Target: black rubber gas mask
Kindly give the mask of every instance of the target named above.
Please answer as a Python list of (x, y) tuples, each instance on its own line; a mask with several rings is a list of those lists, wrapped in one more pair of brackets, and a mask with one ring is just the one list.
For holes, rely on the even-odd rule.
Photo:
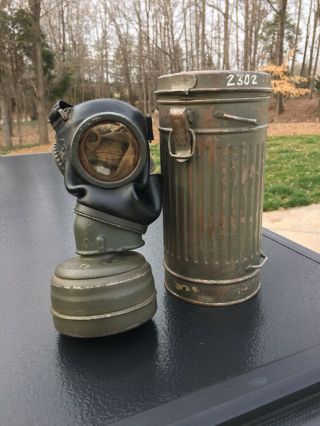
[[(54, 320), (57, 330), (64, 334), (86, 337), (110, 334), (126, 330), (144, 322), (152, 316), (156, 308), (154, 285), (150, 266), (140, 254), (127, 251), (143, 245), (142, 234), (146, 232), (147, 226), (160, 215), (162, 192), (160, 175), (150, 175), (150, 163), (149, 142), (152, 138), (152, 126), (151, 119), (145, 117), (139, 110), (124, 102), (112, 99), (101, 99), (86, 102), (73, 106), (61, 100), (51, 110), (49, 119), (56, 133), (56, 140), (53, 150), (55, 161), (64, 178), (66, 189), (78, 199), (75, 209), (76, 216), (74, 228), (77, 256), (58, 266), (52, 281), (52, 307)], [(103, 278), (103, 284), (100, 288), (101, 298), (97, 296), (98, 292), (92, 289), (93, 280)], [(82, 291), (71, 286), (78, 281), (83, 283)], [(137, 281), (135, 277), (143, 271), (142, 278)], [(130, 291), (128, 296), (128, 280), (132, 281)], [(123, 274), (126, 274), (126, 284), (123, 284)], [(88, 297), (88, 287), (92, 291)], [(121, 313), (124, 309), (130, 312)]]

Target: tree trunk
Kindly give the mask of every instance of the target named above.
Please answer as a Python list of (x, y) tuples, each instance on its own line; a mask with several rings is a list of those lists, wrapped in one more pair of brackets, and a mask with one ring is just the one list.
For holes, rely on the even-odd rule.
[(200, 43), (199, 30), (200, 26), (199, 7), (198, 0), (194, 0), (195, 10), (195, 45), (196, 65), (196, 69), (199, 70), (200, 66)]
[(192, 23), (192, 14), (190, 9), (189, 16), (189, 24), (190, 42), (190, 46), (191, 64), (191, 69), (194, 70), (195, 68), (195, 63), (194, 46), (194, 42), (192, 28), (193, 28)]
[(182, 4), (183, 10), (183, 32), (184, 40), (185, 58), (185, 68), (188, 72), (189, 68), (189, 57), (188, 46), (187, 27), (187, 8), (185, 2), (185, 0), (183, 0), (183, 6)]
[(221, 69), (221, 39), (220, 22), (220, 14), (218, 14), (217, 25), (218, 30), (217, 45), (217, 58), (218, 56), (217, 65), (217, 69)]
[(147, 103), (146, 110), (148, 114), (152, 114), (152, 106), (154, 93), (153, 86), (152, 88), (154, 79), (152, 71), (152, 52), (150, 40), (150, 11), (151, 7), (150, 0), (146, 1), (145, 2), (146, 17), (147, 37), (147, 71), (145, 74), (145, 83), (146, 87), (145, 89), (147, 93)]
[(21, 121), (22, 117), (21, 110), (21, 106), (18, 100), (17, 109), (17, 130), (18, 136), (19, 146), (22, 146), (23, 141), (22, 134), (22, 130)]
[(298, 8), (298, 12), (297, 23), (295, 29), (295, 38), (294, 43), (292, 60), (291, 67), (291, 75), (295, 74), (294, 73), (295, 61), (296, 57), (296, 53), (298, 45), (298, 41), (300, 28), (300, 24), (302, 4), (302, 0), (299, 0)]
[(249, 67), (249, 0), (245, 0), (245, 9), (244, 18), (245, 22), (244, 23), (244, 39), (243, 58), (243, 69), (247, 71)]
[(201, 3), (201, 69), (205, 69), (206, 67), (206, 59), (205, 50), (206, 34), (206, 30), (205, 26), (206, 22), (206, 0), (202, 0)]
[(42, 55), (41, 35), (40, 18), (41, 0), (29, 0), (29, 7), (31, 12), (32, 24), (33, 48), (34, 52), (35, 82), (35, 89), (36, 105), (38, 118), (39, 140), (39, 144), (48, 144), (49, 142), (48, 138), (47, 113), (45, 95), (45, 88)]
[(223, 68), (228, 70), (229, 68), (230, 70), (229, 55), (229, 0), (225, 0), (224, 21), (224, 30), (223, 59)]
[[(142, 102), (142, 108), (140, 107), (146, 115), (147, 112), (147, 99), (146, 86), (145, 69), (144, 48), (144, 44), (142, 24), (141, 1), (142, 0), (138, 0), (135, 5), (135, 9), (136, 17), (138, 28), (138, 71), (140, 91), (142, 95), (143, 103)], [(141, 106), (141, 101), (140, 104)]]
[(236, 5), (236, 59), (237, 69), (240, 69), (240, 63), (239, 46), (239, 3), (237, 0)]
[(313, 71), (312, 75), (313, 79), (314, 79), (317, 72), (319, 58), (320, 48), (320, 33), (318, 36), (317, 44), (316, 55)]
[(256, 0), (253, 4), (254, 10), (252, 24), (252, 30), (253, 28), (252, 35), (253, 33), (252, 46), (251, 62), (250, 69), (252, 70), (256, 70), (258, 66), (258, 55), (259, 41), (261, 37), (261, 31), (263, 22), (266, 17), (265, 14), (265, 10), (261, 1), (262, 0)]
[[(278, 12), (278, 27), (277, 50), (277, 65), (283, 65), (284, 47), (284, 38), (285, 26), (286, 16), (287, 0), (280, 0), (280, 8)], [(277, 97), (276, 110), (276, 115), (280, 114), (284, 111), (283, 100), (283, 95), (279, 93)]]
[(281, 0), (280, 5), (280, 9), (278, 15), (278, 30), (277, 51), (277, 65), (282, 65), (283, 61), (284, 49), (284, 36), (285, 26), (286, 16), (287, 0)]
[(317, 0), (317, 1), (314, 7), (314, 15), (313, 30), (310, 48), (309, 61), (307, 74), (309, 75), (307, 76), (311, 76), (312, 70), (313, 60), (314, 48), (316, 35), (317, 29), (318, 20), (319, 14), (319, 0)]
[(4, 143), (4, 147), (7, 148), (11, 148), (12, 146), (12, 140), (10, 128), (10, 107), (8, 103), (8, 99), (5, 95), (0, 95), (0, 100), (1, 116), (3, 124), (2, 125), (2, 131)]
[(307, 24), (306, 29), (307, 27), (306, 33), (305, 44), (303, 58), (300, 75), (303, 76), (305, 68), (307, 51), (308, 47), (309, 39), (309, 31), (311, 16), (312, 11), (312, 7), (313, 1), (311, 0), (310, 3), (310, 7), (309, 11)]
[(9, 113), (8, 118), (9, 116), (9, 124), (10, 134), (12, 138), (14, 134), (13, 129), (13, 117), (11, 99), (9, 95), (8, 100)]

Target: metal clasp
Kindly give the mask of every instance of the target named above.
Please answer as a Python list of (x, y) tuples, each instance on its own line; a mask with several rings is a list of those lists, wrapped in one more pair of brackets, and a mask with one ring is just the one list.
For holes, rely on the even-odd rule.
[(194, 130), (190, 128), (190, 124), (193, 120), (193, 116), (192, 111), (186, 108), (171, 108), (169, 112), (169, 116), (171, 121), (172, 129), (169, 134), (168, 139), (168, 149), (170, 156), (174, 158), (179, 162), (184, 162), (191, 158), (194, 154), (195, 150), (196, 136)]
[(63, 120), (66, 121), (69, 119), (69, 113), (71, 109), (70, 107), (68, 108), (63, 109), (61, 108), (56, 111), (60, 114), (60, 115)]
[(268, 258), (263, 252), (262, 254), (261, 252), (260, 257), (262, 260), (260, 264), (258, 265), (249, 265), (246, 269), (246, 271), (256, 270), (257, 269), (261, 269), (264, 265), (267, 262)]

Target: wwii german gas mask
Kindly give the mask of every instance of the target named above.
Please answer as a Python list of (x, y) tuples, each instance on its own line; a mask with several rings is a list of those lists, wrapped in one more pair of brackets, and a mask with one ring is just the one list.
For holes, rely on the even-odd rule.
[(156, 295), (153, 278), (150, 266), (141, 254), (130, 251), (143, 245), (142, 234), (146, 232), (148, 225), (159, 216), (161, 208), (161, 175), (150, 175), (150, 156), (148, 143), (152, 138), (152, 126), (151, 119), (147, 118), (137, 109), (122, 101), (110, 99), (101, 99), (86, 102), (73, 106), (63, 101), (58, 102), (50, 112), (49, 119), (56, 133), (56, 140), (53, 150), (55, 161), (64, 178), (67, 191), (78, 198), (75, 210), (76, 216), (74, 230), (77, 256), (65, 261), (57, 267), (51, 283), (52, 310), (55, 327), (60, 333), (80, 337), (104, 336), (124, 331), (142, 324), (151, 318), (156, 310)]

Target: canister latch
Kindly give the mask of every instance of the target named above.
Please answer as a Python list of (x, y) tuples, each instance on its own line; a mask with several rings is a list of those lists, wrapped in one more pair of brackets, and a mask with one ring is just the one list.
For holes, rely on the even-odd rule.
[(185, 108), (171, 108), (169, 112), (172, 128), (169, 134), (168, 141), (168, 148), (170, 156), (174, 158), (179, 162), (184, 162), (191, 158), (194, 154), (196, 138), (194, 130), (189, 126), (193, 120), (193, 113), (191, 109)]

